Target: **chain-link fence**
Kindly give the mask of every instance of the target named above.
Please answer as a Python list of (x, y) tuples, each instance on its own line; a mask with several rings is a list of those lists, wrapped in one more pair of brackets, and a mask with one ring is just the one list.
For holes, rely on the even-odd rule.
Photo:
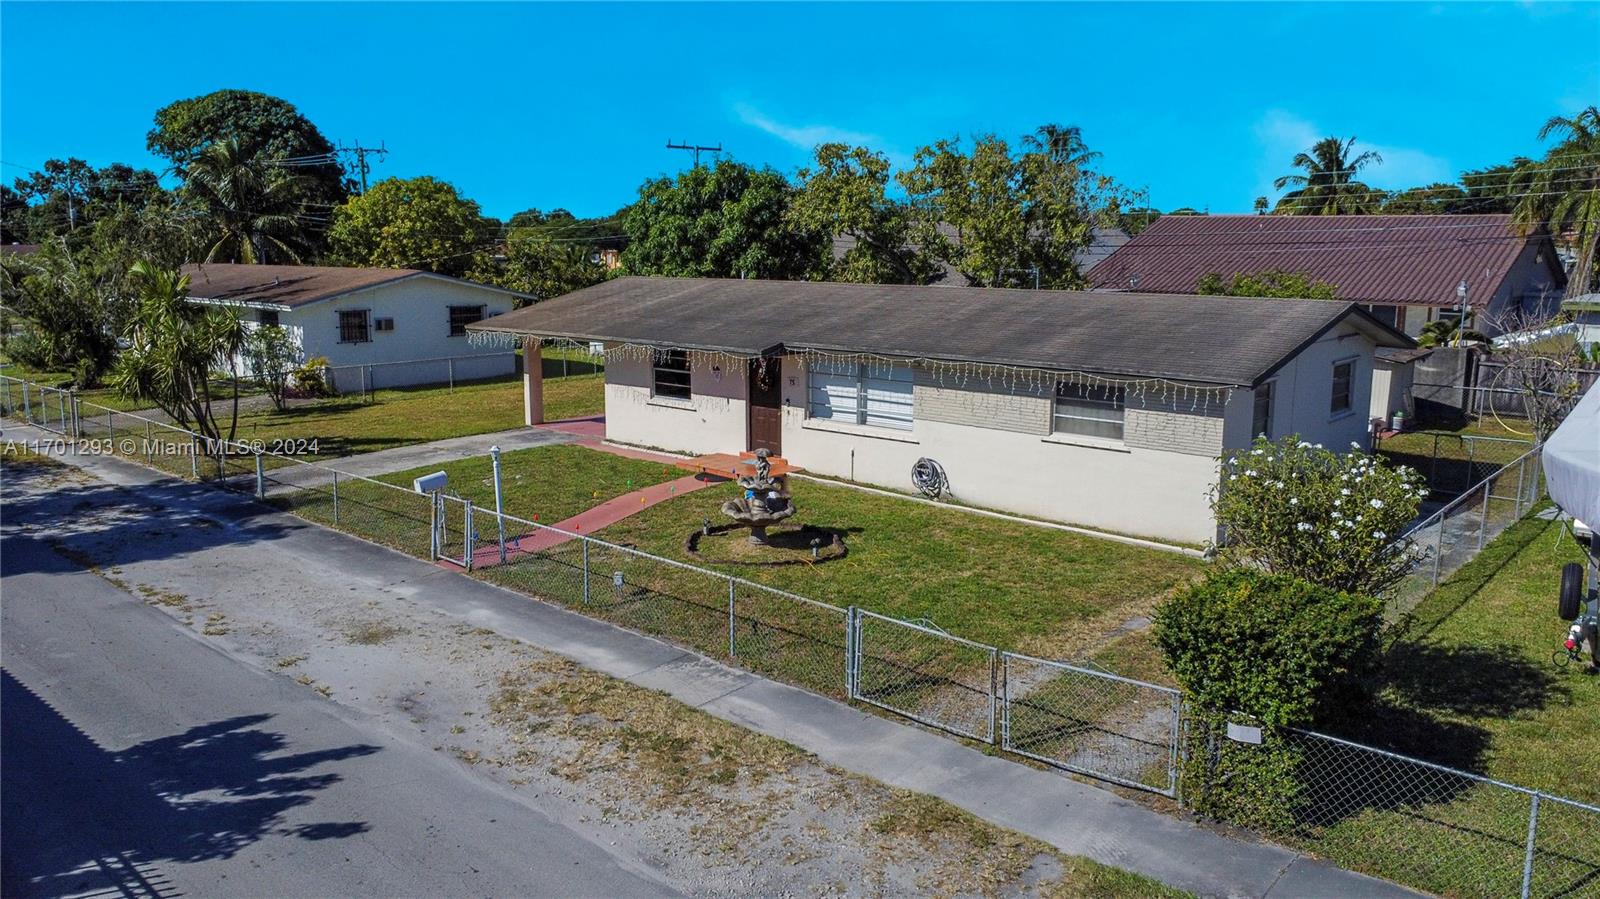
[[(1215, 738), (1201, 744), (1175, 690), (1080, 666), (1019, 655), (945, 633), (928, 623), (903, 621), (862, 609), (840, 608), (724, 574), (471, 505), (459, 498), (430, 495), (271, 452), (251, 443), (212, 441), (170, 424), (68, 398), (48, 420), (64, 434), (179, 477), (248, 493), (291, 512), (426, 560), (450, 559), (476, 577), (652, 635), (825, 695), (852, 699), (1052, 766), (1131, 787), (1177, 796), (1190, 808), (1207, 808), (1191, 794), (1191, 774), (1212, 756), (1240, 761), (1270, 751), (1274, 764), (1243, 765), (1231, 774), (1233, 786), (1280, 803), (1278, 817), (1247, 824), (1360, 870), (1447, 895), (1600, 896), (1600, 809), (1335, 738), (1292, 729), (1269, 734), (1259, 746)], [(1533, 450), (1500, 469), (1411, 532), (1428, 554), (1412, 578), (1425, 590), (1450, 573), (1543, 496), (1539, 451)], [(40, 422), (38, 385), (0, 379), (0, 412)]]
[(1388, 595), (1386, 605), (1390, 618), (1409, 612), (1440, 583), (1476, 556), (1495, 537), (1537, 504), (1545, 490), (1542, 466), (1542, 447), (1536, 446), (1491, 473), (1470, 489), (1409, 529), (1401, 539), (1412, 539), (1417, 555), (1417, 565)]
[(73, 397), (70, 391), (36, 384), (8, 376), (0, 376), (0, 414), (17, 418), (60, 435), (70, 435)]
[(1177, 796), (1182, 712), (1181, 694), (1175, 690), (1061, 662), (1004, 652), (1002, 658), (1001, 746), (1007, 750), (1072, 771), (1170, 796)]
[(1424, 477), (1434, 499), (1445, 501), (1469, 492), (1487, 478), (1529, 451), (1533, 445), (1533, 440), (1450, 432), (1419, 431), (1393, 434), (1378, 441), (1374, 450), (1392, 464), (1409, 467)]
[(1469, 773), (1309, 731), (1285, 728), (1212, 736), (1210, 783), (1186, 788), (1186, 798), (1286, 842), (1300, 846), (1345, 867), (1372, 873), (1443, 896), (1600, 897), (1600, 808), (1543, 794)]
[(998, 683), (998, 651), (993, 647), (956, 637), (928, 625), (903, 621), (857, 608), (853, 620), (851, 698), (897, 713), (926, 725), (985, 742), (994, 742)]
[(324, 366), (321, 372), (327, 389), (337, 394), (368, 397), (377, 390), (423, 386), (445, 386), (452, 389), (458, 384), (510, 376), (517, 373), (518, 359), (514, 352), (488, 352), (458, 356), (362, 364)]

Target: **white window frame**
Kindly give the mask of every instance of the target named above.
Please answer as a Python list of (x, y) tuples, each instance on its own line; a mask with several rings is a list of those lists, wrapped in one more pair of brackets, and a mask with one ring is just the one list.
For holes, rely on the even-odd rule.
[[(671, 400), (684, 401), (692, 399), (692, 361), (687, 350), (654, 350), (651, 357), (652, 371), (651, 396)], [(681, 369), (675, 365), (662, 365), (663, 361), (671, 361), (677, 356), (681, 356), (683, 364)], [(670, 387), (669, 391), (663, 393), (662, 386)], [(666, 381), (661, 377), (664, 373), (670, 376)], [(681, 374), (682, 384), (676, 383)]]
[[(1330, 420), (1342, 418), (1354, 413), (1356, 400), (1355, 387), (1359, 373), (1357, 364), (1358, 358), (1353, 356), (1333, 361), (1330, 370)], [(1341, 366), (1348, 366), (1350, 371), (1347, 383), (1346, 398), (1346, 406), (1342, 408), (1335, 408), (1334, 403), (1337, 395), (1338, 371)]]
[[(1055, 386), (1051, 409), (1051, 434), (1119, 442), (1125, 440), (1126, 426), (1126, 387), (1113, 385), (1088, 385), (1070, 381), (1058, 381)], [(1105, 426), (1115, 427), (1115, 436), (1095, 432)], [(1062, 411), (1062, 399), (1068, 399), (1072, 404), (1067, 412)], [(1083, 406), (1106, 411), (1100, 414), (1089, 414)], [(1087, 425), (1075, 425), (1076, 422), (1092, 422), (1102, 427), (1096, 428)], [(1064, 392), (1076, 395), (1064, 397)]]
[[(833, 363), (812, 361), (807, 368), (807, 419), (899, 431), (914, 430), (915, 371), (909, 364), (889, 363)], [(828, 388), (830, 384), (846, 387), (837, 394), (846, 402), (836, 404)]]
[[(1276, 387), (1277, 379), (1272, 379), (1264, 382), (1255, 389), (1252, 403), (1252, 419), (1251, 432), (1248, 436), (1252, 442), (1259, 436), (1264, 436), (1269, 440), (1273, 438), (1273, 421), (1276, 410)], [(1267, 409), (1265, 417), (1265, 426), (1261, 428), (1256, 428), (1258, 407), (1263, 391), (1265, 391)]]

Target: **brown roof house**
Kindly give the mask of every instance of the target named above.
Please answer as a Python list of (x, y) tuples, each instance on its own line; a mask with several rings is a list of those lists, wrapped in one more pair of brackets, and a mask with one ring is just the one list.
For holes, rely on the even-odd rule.
[[(970, 504), (1158, 540), (1198, 544), (1217, 536), (1206, 494), (1218, 481), (1218, 455), (1259, 435), (1296, 435), (1331, 446), (1366, 445), (1375, 349), (1415, 344), (1350, 302), (1283, 300), (1265, 317), (1258, 299), (1038, 290), (742, 280), (622, 277), (467, 327), (524, 342), (531, 363), (541, 342), (601, 343), (606, 356), (605, 433), (610, 441), (695, 455), (732, 454), (764, 448), (811, 472), (901, 490), (926, 489)], [(528, 364), (524, 400), (530, 424), (542, 419), (538, 365)], [(922, 460), (920, 471), (943, 470), (943, 490), (912, 473)]]
[(319, 357), (327, 359), (334, 390), (347, 392), (513, 375), (517, 367), (514, 352), (467, 339), (466, 325), (510, 311), (523, 294), (460, 279), (409, 269), (207, 263), (186, 265), (191, 302), (229, 307), (253, 325), (282, 325), (297, 344), (301, 361)]
[(1557, 310), (1567, 280), (1551, 239), (1546, 234), (1519, 235), (1508, 214), (1434, 216), (1307, 216), (1265, 215), (1164, 216), (1102, 261), (1089, 276), (1096, 289), (1193, 295), (1201, 278), (1212, 273), (1225, 278), (1274, 270), (1304, 274), (1332, 285), (1338, 298), (1360, 304), (1384, 322), (1414, 336), (1430, 321), (1459, 316), (1465, 308), (1474, 327), (1494, 334), (1510, 319), (1543, 319)]

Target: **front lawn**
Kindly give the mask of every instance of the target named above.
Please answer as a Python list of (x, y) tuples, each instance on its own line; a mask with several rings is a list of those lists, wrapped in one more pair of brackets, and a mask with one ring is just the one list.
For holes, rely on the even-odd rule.
[(955, 635), (1009, 649), (1055, 658), (1073, 658), (1130, 618), (1147, 614), (1174, 586), (1200, 572), (1204, 564), (1194, 558), (852, 489), (796, 479), (790, 483), (798, 513), (792, 521), (841, 532), (849, 551), (845, 558), (820, 564), (771, 567), (711, 563), (689, 559), (684, 540), (707, 519), (721, 524), (720, 504), (739, 495), (736, 484), (721, 485), (662, 503), (601, 531), (598, 537), (697, 564), (840, 606), (853, 605), (903, 619), (924, 620)]
[[(334, 457), (375, 451), (405, 445), (516, 428), (523, 425), (522, 387), (520, 377), (457, 384), (453, 389), (439, 386), (377, 390), (369, 401), (350, 395), (294, 406), (282, 412), (270, 409), (241, 414), (237, 437), (242, 440), (317, 439), (319, 456)], [(588, 374), (544, 381), (546, 419), (555, 420), (601, 414), (603, 410), (603, 374)]]
[[(643, 487), (681, 477), (686, 473), (676, 468), (601, 452), (580, 445), (546, 445), (502, 454), (502, 497), (507, 514), (552, 525), (612, 498)], [(476, 506), (493, 510), (494, 500), (491, 459), (486, 455), (471, 457), (440, 466), (432, 465), (381, 476), (378, 480), (409, 487), (416, 477), (443, 469), (449, 475), (449, 492), (472, 501)]]

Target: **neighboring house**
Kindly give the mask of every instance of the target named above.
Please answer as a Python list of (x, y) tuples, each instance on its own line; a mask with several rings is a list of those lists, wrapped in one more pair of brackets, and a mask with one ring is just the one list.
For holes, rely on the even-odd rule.
[(1463, 283), (1473, 326), (1494, 336), (1513, 318), (1521, 322), (1543, 320), (1556, 312), (1566, 283), (1563, 266), (1548, 234), (1519, 235), (1508, 214), (1413, 216), (1389, 215), (1336, 216), (1250, 215), (1163, 216), (1097, 266), (1090, 277), (1095, 289), (1193, 294), (1201, 277), (1214, 272), (1224, 278), (1276, 269), (1301, 274), (1332, 284), (1339, 299), (1360, 303), (1381, 320), (1415, 337), (1428, 322), (1460, 317)]
[[(1208, 500), (1223, 449), (1247, 446), (1254, 434), (1295, 435), (1333, 447), (1367, 446), (1374, 349), (1415, 345), (1351, 303), (1279, 300), (1271, 317), (1260, 316), (1260, 299), (741, 280), (623, 277), (471, 326), (523, 339), (530, 364), (541, 341), (603, 342), (606, 356), (605, 436), (615, 442), (690, 454), (735, 453), (763, 446), (810, 472), (902, 490), (913, 489), (912, 467), (925, 457), (943, 466), (953, 498), (969, 504), (1137, 535), (1199, 544), (1216, 536)], [(527, 421), (543, 420), (538, 364), (525, 366)]]
[(326, 357), (340, 392), (492, 377), (515, 373), (517, 360), (511, 351), (468, 340), (466, 325), (510, 311), (524, 294), (432, 273), (405, 269), (207, 263), (184, 265), (192, 302), (233, 308), (250, 323), (282, 325), (299, 347), (301, 360)]
[(1395, 413), (1403, 414), (1408, 427), (1416, 426), (1417, 414), (1413, 389), (1418, 362), (1430, 356), (1434, 350), (1423, 348), (1395, 348), (1386, 347), (1376, 350), (1369, 416), (1392, 424)]

